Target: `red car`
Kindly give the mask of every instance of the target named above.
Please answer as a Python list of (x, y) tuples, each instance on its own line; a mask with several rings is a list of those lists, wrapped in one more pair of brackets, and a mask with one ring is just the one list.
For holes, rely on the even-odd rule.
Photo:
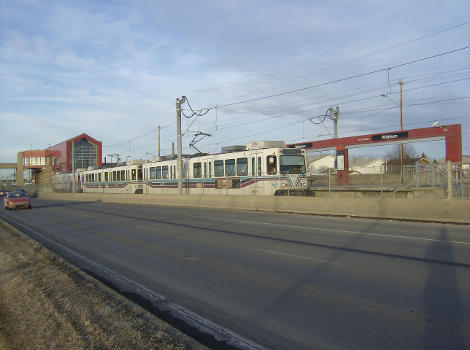
[(31, 201), (29, 197), (23, 192), (17, 191), (13, 191), (15, 192), (9, 192), (4, 198), (4, 209), (14, 209), (18, 207), (22, 207), (26, 208), (31, 209)]

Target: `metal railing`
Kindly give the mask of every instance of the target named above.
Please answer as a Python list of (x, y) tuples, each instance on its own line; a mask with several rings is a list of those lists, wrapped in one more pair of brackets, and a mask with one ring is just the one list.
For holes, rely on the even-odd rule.
[[(337, 185), (337, 175), (335, 169), (324, 169), (320, 172), (308, 174), (308, 189), (305, 195), (321, 197), (355, 197), (359, 198), (368, 197), (391, 198), (415, 198), (430, 199), (434, 198), (449, 199), (470, 199), (470, 164), (454, 163), (447, 164), (407, 165), (403, 167), (403, 178), (401, 178), (400, 169), (386, 166), (382, 166), (365, 168), (360, 171), (350, 171), (348, 185)], [(20, 187), (32, 195), (49, 192), (63, 192), (70, 193), (74, 191), (70, 178), (66, 178), (64, 181), (41, 185), (27, 185)], [(5, 185), (9, 189), (15, 189), (13, 185)], [(75, 187), (75, 193), (80, 191), (79, 186)]]
[(335, 169), (325, 169), (320, 173), (310, 174), (308, 180), (310, 192), (315, 196), (368, 197), (422, 198), (470, 199), (470, 174), (468, 164), (455, 163), (448, 164), (406, 165), (403, 169), (403, 179), (400, 174), (400, 169), (384, 166), (365, 168), (361, 172), (355, 171), (349, 171), (349, 183), (345, 185), (339, 185), (335, 182), (337, 178)]

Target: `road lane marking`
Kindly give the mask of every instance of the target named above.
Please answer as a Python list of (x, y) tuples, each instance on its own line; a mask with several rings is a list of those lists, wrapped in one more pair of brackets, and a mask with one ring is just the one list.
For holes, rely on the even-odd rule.
[(414, 237), (398, 235), (394, 235), (374, 233), (365, 232), (348, 230), (336, 229), (325, 228), (313, 227), (302, 226), (264, 222), (245, 220), (229, 219), (225, 219), (228, 221), (240, 222), (252, 224), (259, 224), (271, 226), (283, 227), (287, 227), (306, 230), (310, 230), (331, 231), (352, 234), (358, 234), (374, 236), (390, 238), (398, 238), (414, 240), (422, 240), (429, 241), (450, 243), (466, 245), (470, 245), (470, 243), (461, 241), (457, 241), (434, 239), (430, 238), (418, 237)]
[(339, 265), (343, 265), (343, 264), (335, 262), (333, 262), (329, 260), (318, 259), (299, 255), (295, 255), (276, 251), (269, 250), (258, 248), (253, 248), (254, 250), (263, 252), (265, 253), (277, 255), (289, 257), (299, 259), (312, 261), (324, 263)]

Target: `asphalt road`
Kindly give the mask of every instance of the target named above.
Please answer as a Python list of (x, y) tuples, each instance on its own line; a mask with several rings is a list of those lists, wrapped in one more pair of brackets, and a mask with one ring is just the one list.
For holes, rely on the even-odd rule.
[(34, 199), (32, 210), (5, 211), (1, 214), (24, 224), (92, 260), (139, 283), (196, 313), (268, 348), (283, 349), (335, 349), (348, 348), (365, 349), (444, 348), (449, 349), (468, 348), (470, 344), (470, 279), (469, 226), (385, 221), (210, 209), (117, 204), (97, 202), (84, 203), (50, 201)]

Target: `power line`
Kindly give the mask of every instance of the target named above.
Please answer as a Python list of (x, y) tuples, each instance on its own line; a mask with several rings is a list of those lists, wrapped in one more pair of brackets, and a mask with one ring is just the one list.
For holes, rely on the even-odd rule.
[[(131, 142), (142, 138), (158, 132), (158, 129), (151, 131), (141, 135), (135, 136), (131, 138), (126, 139), (109, 145), (103, 146), (103, 148), (107, 148), (122, 144)], [(160, 127), (162, 129), (166, 128), (176, 123), (173, 122)]]
[[(287, 105), (287, 109), (282, 110), (287, 113), (293, 110), (289, 107), (296, 108), (296, 109), (310, 106), (328, 102), (328, 105), (324, 105), (317, 108), (322, 110), (331, 106), (332, 104), (337, 105), (342, 105), (353, 102), (358, 102), (366, 100), (375, 98), (380, 96), (380, 94), (356, 99), (345, 102), (341, 102), (339, 99), (353, 96), (362, 94), (369, 91), (379, 91), (385, 86), (381, 83), (375, 87), (357, 91), (352, 93), (349, 93), (345, 95), (335, 96), (327, 95), (322, 97), (322, 101), (304, 103), (300, 104), (299, 103)], [(458, 79), (454, 80), (425, 86), (427, 87), (436, 86), (460, 81), (464, 80), (468, 80), (470, 78), (466, 78), (462, 79)], [(422, 80), (431, 80), (440, 78), (436, 76), (436, 78), (428, 78), (409, 80), (405, 77), (401, 78), (404, 80), (406, 79), (406, 84), (413, 83)], [(435, 75), (438, 74), (443, 74), (464, 69), (468, 69), (469, 67), (454, 70), (445, 72), (431, 73)], [(417, 88), (403, 90), (406, 91), (410, 91), (420, 89), (426, 87), (419, 87)], [(267, 113), (274, 113), (274, 111), (270, 111), (272, 112)]]
[[(366, 113), (371, 112), (382, 111), (381, 112), (398, 108), (397, 106), (390, 106), (386, 107), (378, 106), (373, 108), (365, 109), (361, 109), (341, 112), (342, 115), (347, 115), (359, 113)], [(469, 99), (470, 97), (466, 96), (467, 97), (460, 97), (445, 99), (440, 99), (432, 101), (421, 102), (419, 103), (405, 104), (404, 107), (413, 107), (423, 105), (433, 104), (443, 102), (448, 102)], [(222, 128), (219, 127), (218, 130), (243, 126), (250, 125), (271, 119), (275, 118), (277, 117), (269, 116), (267, 118), (263, 118), (253, 122), (252, 121), (236, 123)], [(322, 109), (327, 106), (311, 109), (298, 111), (286, 112), (289, 114), (299, 114), (311, 112), (318, 109)], [(313, 122), (313, 118), (322, 118), (324, 121), (326, 114), (320, 114), (304, 119), (310, 121), (314, 124), (321, 124), (321, 122)], [(360, 101), (380, 97), (380, 94), (375, 96), (367, 97), (366, 98), (354, 100), (342, 103), (339, 105), (343, 105), (347, 103)], [(462, 79), (463, 80), (469, 80), (470, 78)], [(414, 90), (413, 88), (408, 90)]]
[[(386, 48), (371, 52), (358, 57), (352, 58), (342, 62), (325, 67), (320, 69), (286, 81), (286, 82), (290, 82), (296, 80), (302, 79), (308, 76), (319, 73), (329, 70), (333, 68), (339, 67), (354, 61), (360, 60), (366, 57), (374, 55), (380, 53), (402, 46), (421, 40), (443, 33), (452, 30), (462, 27), (469, 24), (470, 22), (467, 21), (450, 27), (445, 28), (441, 30), (413, 39), (400, 43), (390, 46)], [(264, 91), (268, 89), (263, 89), (260, 91)]]
[(291, 94), (307, 90), (340, 82), (349, 80), (374, 74), (385, 71), (402, 67), (416, 63), (454, 53), (462, 51), (470, 48), (469, 46), (465, 46), (460, 48), (448, 51), (443, 52), (430, 56), (414, 60), (391, 66), (371, 71), (342, 78), (297, 89), (282, 92), (266, 96), (259, 97), (230, 103), (222, 105), (212, 106), (203, 110), (209, 110), (217, 108), (224, 108), (242, 104), (249, 103), (269, 99), (275, 97), (279, 97), (284, 95)]
[[(355, 102), (359, 102), (377, 98), (381, 96), (380, 94), (350, 100), (343, 102), (335, 98), (324, 96), (324, 101), (299, 105), (297, 104), (290, 104), (295, 109), (283, 109), (283, 114), (281, 117), (287, 116), (290, 114), (297, 114), (306, 113), (315, 110), (322, 110), (331, 106), (332, 105), (343, 105)], [(407, 80), (407, 85), (411, 82), (416, 82), (422, 80), (429, 80), (438, 79), (450, 73), (458, 72), (464, 70), (468, 70), (470, 67), (466, 66), (444, 71), (433, 72), (424, 74), (404, 76)], [(279, 115), (269, 115), (269, 113), (274, 114), (275, 111), (267, 112), (268, 118), (259, 119), (254, 122), (249, 121), (243, 122), (231, 123), (227, 125), (222, 124), (215, 127), (210, 128), (210, 130), (217, 131), (233, 127), (243, 126), (263, 121), (274, 118), (279, 118)], [(405, 91), (411, 91), (458, 82), (470, 79), (470, 78), (464, 78), (462, 79), (457, 79), (417, 87), (404, 90)], [(380, 90), (385, 86), (381, 84), (376, 87), (344, 95), (343, 96), (345, 97), (357, 95), (369, 91)], [(301, 108), (327, 102), (328, 100), (329, 104), (305, 110)], [(188, 128), (193, 124), (195, 120), (188, 126)], [(416, 78), (412, 80), (408, 80), (408, 78)], [(319, 115), (318, 117), (323, 117), (323, 115)]]
[[(316, 108), (307, 110), (299, 111), (295, 110), (290, 112), (291, 113), (299, 112), (300, 113), (308, 112), (314, 110), (321, 110), (325, 108), (327, 108), (332, 104), (339, 105), (343, 105), (356, 102), (359, 102), (376, 98), (381, 97), (380, 93), (379, 95), (375, 95), (361, 98), (347, 101), (345, 102), (333, 102), (328, 105), (321, 106)], [(462, 81), (469, 80), (470, 80), (470, 78), (461, 78), (463, 79), (458, 79), (429, 85), (412, 88), (403, 90), (403, 92), (413, 91), (426, 88), (443, 85)], [(335, 101), (337, 100), (333, 100), (331, 101)], [(289, 113), (289, 111), (286, 112)]]
[[(412, 107), (426, 105), (439, 103), (446, 102), (469, 99), (470, 97), (470, 96), (466, 96), (464, 97), (460, 97), (445, 99), (430, 101), (418, 103), (409, 104), (405, 104), (404, 107)], [(391, 110), (392, 109), (399, 108), (399, 106), (390, 106), (392, 107), (380, 108), (375, 108), (359, 110), (347, 111), (340, 113), (343, 115), (353, 114), (358, 113), (367, 113), (367, 112)]]

